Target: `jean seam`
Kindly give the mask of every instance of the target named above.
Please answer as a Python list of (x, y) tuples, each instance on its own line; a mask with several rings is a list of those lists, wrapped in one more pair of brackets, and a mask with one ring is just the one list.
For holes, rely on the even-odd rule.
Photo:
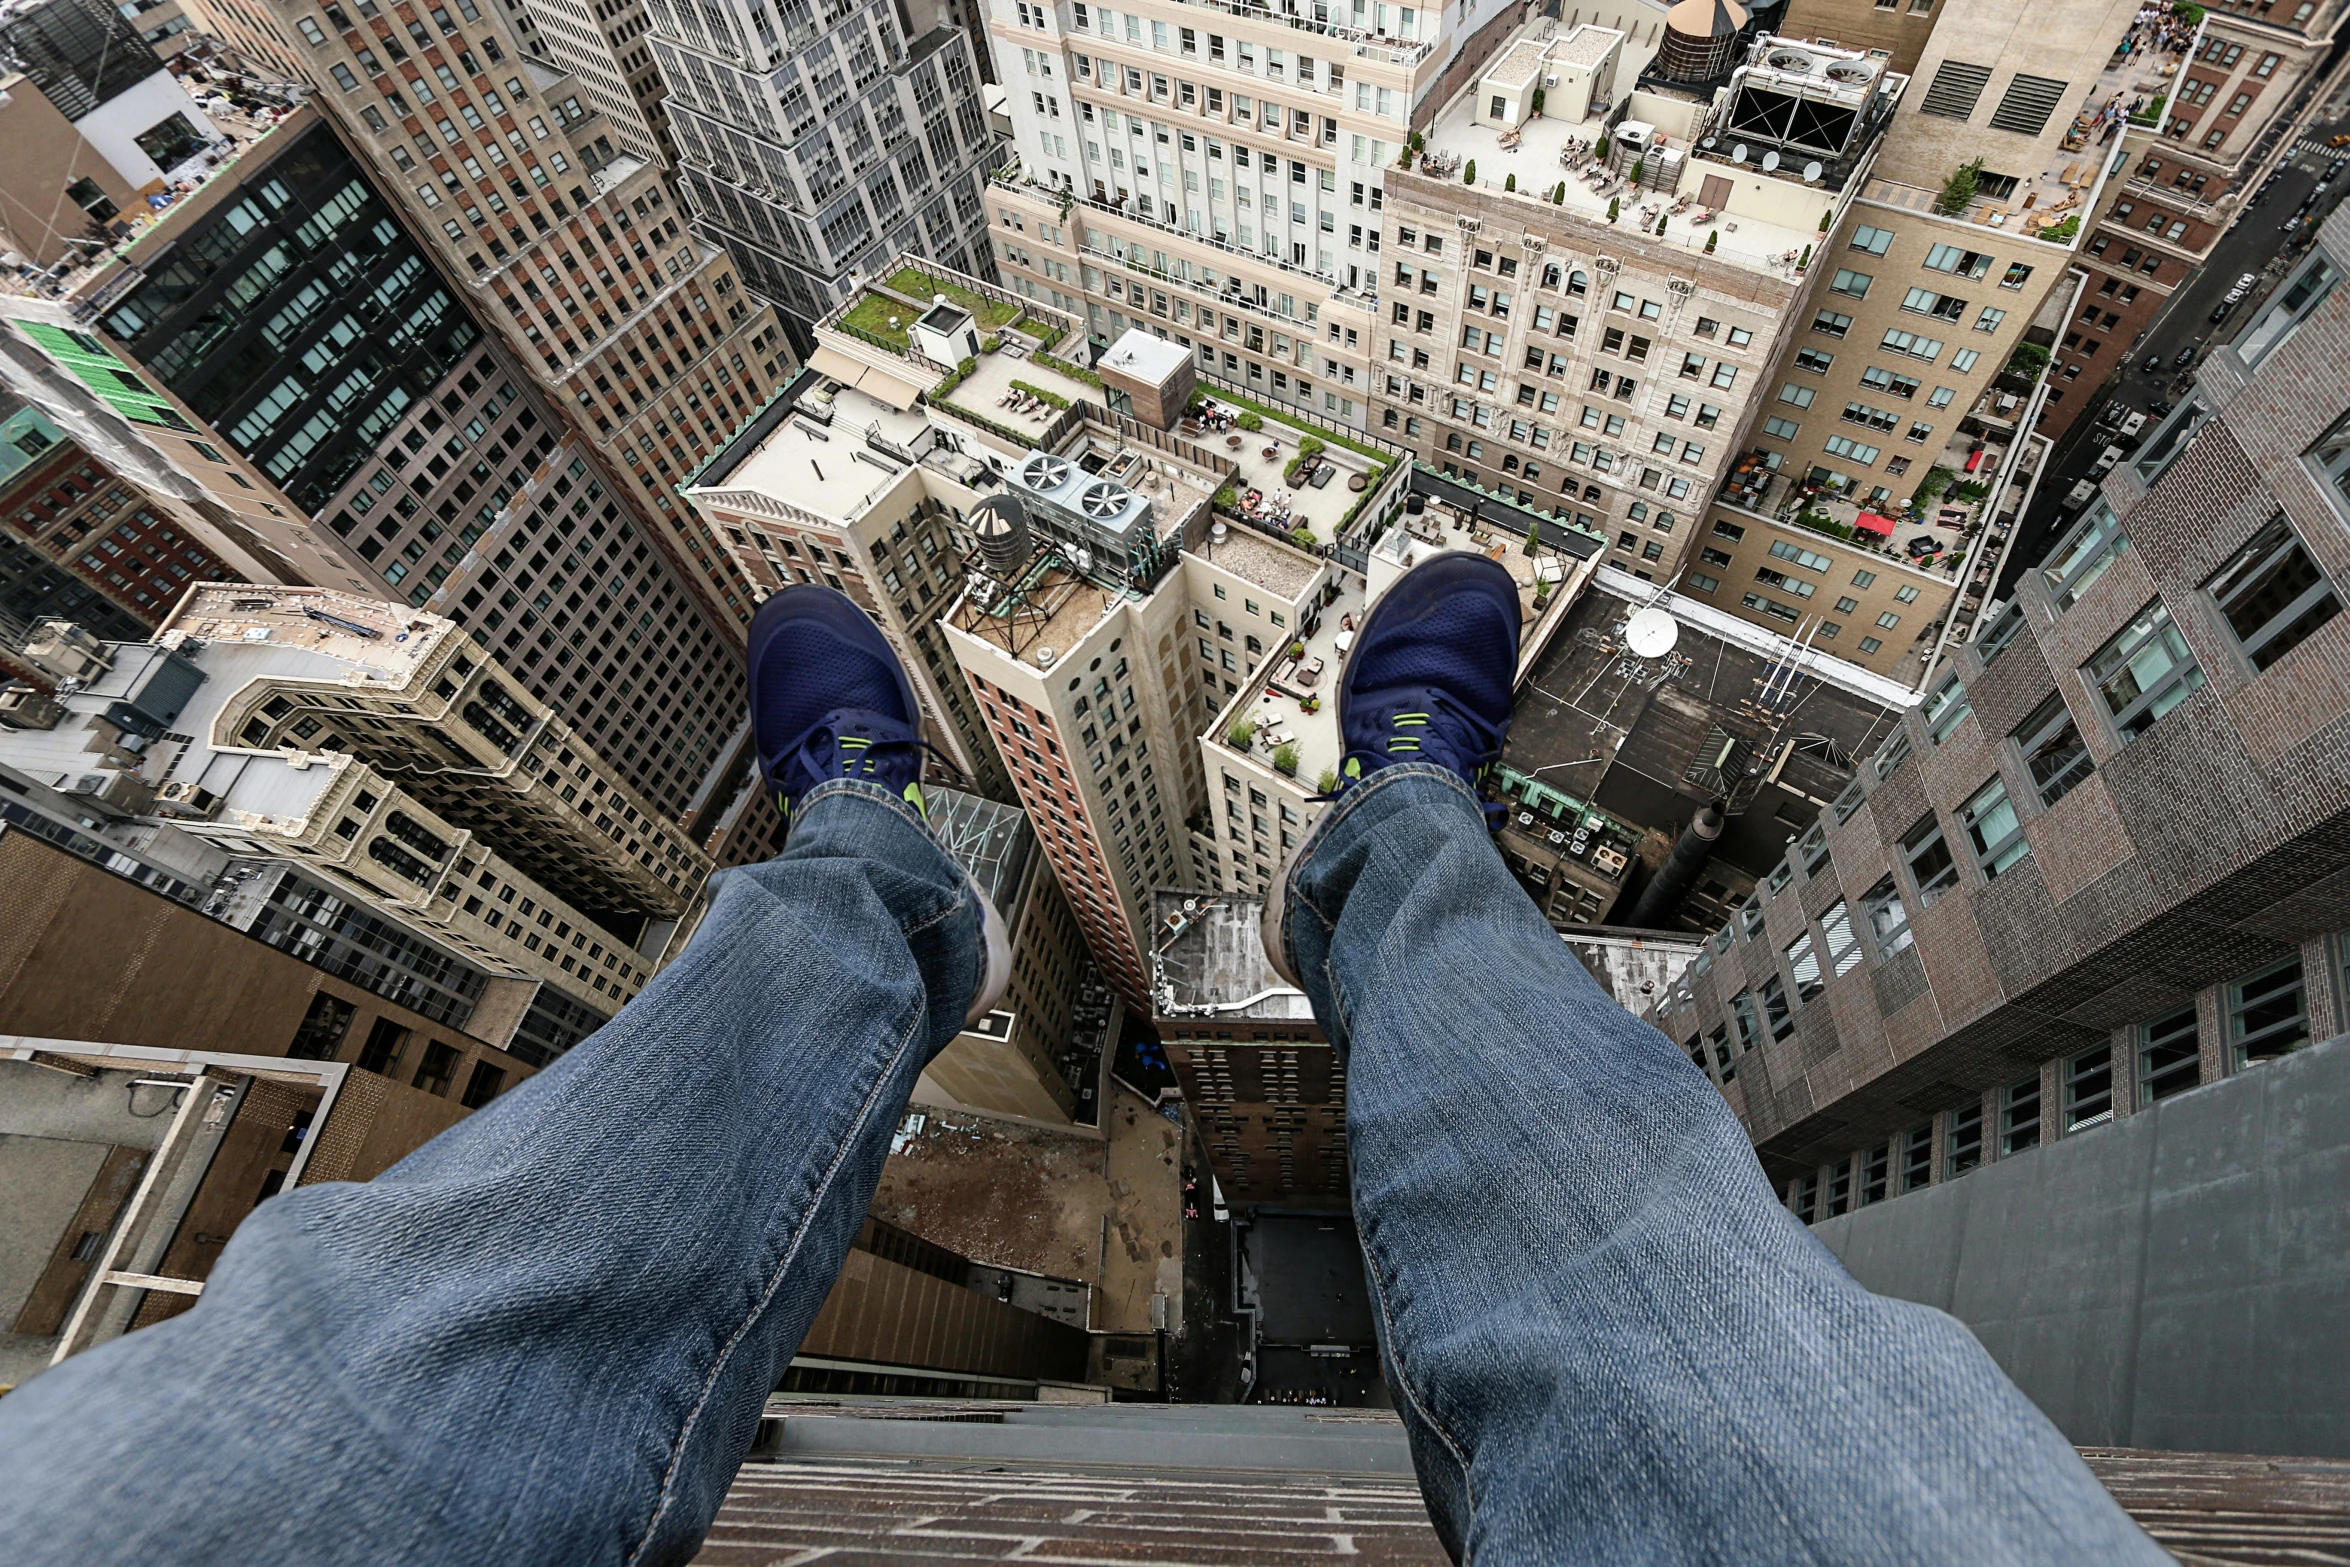
[(639, 1541), (626, 1558), (629, 1567), (641, 1560), (671, 1505), (680, 1464), (724, 1370), (752, 1327), (772, 1304), (776, 1294), (792, 1270), (814, 1217), (857, 1142), (856, 1132), (867, 1120), (916, 1036), (923, 1031), (929, 1016), (926, 1009), (919, 1010), (873, 1083), (833, 1158), (821, 1177), (790, 1242), (759, 1297), (721, 1349), (680, 1429), (662, 1478), (655, 1509)]
[(1369, 1285), (1376, 1299), (1378, 1313), (1402, 1391), (1412, 1407), (1451, 1454), (1459, 1468), (1467, 1515), (1462, 1521), (1462, 1567), (1468, 1567), (1469, 1526), (1475, 1516), (1474, 1483), (1472, 1468), (1463, 1448), (1414, 1383), (1413, 1374), (1405, 1364), (1392, 1311), (1389, 1306), (1385, 1264), (1377, 1254), (1378, 1248), (1367, 1240), (1364, 1247)]

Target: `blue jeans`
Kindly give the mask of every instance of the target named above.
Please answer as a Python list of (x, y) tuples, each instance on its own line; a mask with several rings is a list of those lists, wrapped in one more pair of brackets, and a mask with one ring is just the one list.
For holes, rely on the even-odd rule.
[[(143, 1560), (270, 1564), (679, 1562), (693, 1555), (755, 1433), (762, 1406), (829, 1290), (875, 1190), (891, 1132), (923, 1065), (958, 1031), (981, 957), (965, 880), (902, 803), (864, 782), (815, 790), (782, 857), (732, 875), (687, 951), (606, 1029), (369, 1184), (304, 1186), (267, 1201), (237, 1231), (194, 1310), (81, 1355), (0, 1401), (0, 1539), (10, 1562), (77, 1566)], [(1734, 1117), (1685, 1057), (1601, 993), (1509, 879), (1466, 789), (1434, 768), (1382, 772), (1329, 810), (1292, 874), (1290, 939), (1318, 1013), (1349, 1055), (1356, 1200), (1390, 1370), (1435, 1522), (1451, 1550), (1481, 1562), (1780, 1561), (2167, 1562), (1955, 1321), (1865, 1293), (1772, 1197)]]

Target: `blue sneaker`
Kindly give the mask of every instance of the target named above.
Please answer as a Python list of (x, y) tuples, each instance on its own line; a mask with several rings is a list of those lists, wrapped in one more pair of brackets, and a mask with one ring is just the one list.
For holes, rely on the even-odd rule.
[[(1429, 762), (1450, 769), (1476, 790), (1499, 761), (1512, 713), (1513, 686), (1522, 620), (1516, 584), (1503, 566), (1478, 554), (1448, 551), (1409, 569), (1374, 605), (1356, 634), (1337, 693), (1337, 717), (1345, 752), (1336, 786), (1324, 799), (1337, 799), (1381, 768), (1405, 762)], [(1264, 950), (1291, 985), (1281, 936), (1287, 879), (1285, 870), (1267, 901), (1263, 919)]]
[[(915, 691), (894, 648), (876, 624), (844, 594), (823, 585), (787, 585), (769, 597), (754, 616), (748, 639), (748, 687), (755, 745), (763, 775), (789, 828), (800, 800), (820, 784), (840, 777), (875, 782), (905, 800), (928, 822), (920, 781), (927, 745), (921, 738), (921, 712)], [(1009, 979), (1009, 952), (1003, 919), (974, 884), (969, 890), (981, 913), (986, 966), (967, 1017), (967, 1026), (997, 1007)]]

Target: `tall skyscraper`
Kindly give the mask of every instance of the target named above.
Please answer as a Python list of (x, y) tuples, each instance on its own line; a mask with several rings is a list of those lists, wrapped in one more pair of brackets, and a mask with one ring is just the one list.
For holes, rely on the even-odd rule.
[(642, 122), (618, 132), (573, 76), (527, 55), (507, 17), (464, 0), (393, 20), (369, 2), (355, 16), (338, 1), (323, 9), (289, 0), (260, 10), (224, 5), (221, 25), (238, 48), (306, 82), (386, 198), (467, 299), (471, 313), (580, 435), (606, 476), (709, 614), (739, 638), (751, 612), (746, 587), (689, 523), (675, 488), (782, 380), (790, 365), (771, 311), (743, 294), (724, 252), (691, 236), (658, 163), (629, 147)]
[(157, 227), (82, 286), (104, 330), (175, 397), (310, 513), (383, 596), (451, 616), (495, 649), (524, 688), (586, 734), (670, 816), (723, 805), (742, 726), (742, 685), (731, 617), (712, 617), (583, 439), (484, 328), (471, 305), (397, 219), (375, 178), (312, 111), (299, 111), (255, 145), (235, 168), (174, 207)]
[(2350, 420), (2337, 369), (2350, 346), (2350, 309), (2339, 282), (2350, 259), (2350, 219), (2335, 215), (2310, 255), (2231, 343), (2214, 349), (2186, 399), (2017, 586), (2013, 602), (1956, 656), (1803, 843), (1711, 942), (1659, 1013), (1659, 1025), (1708, 1062), (1792, 1206), (1808, 1219), (1840, 1213), (2075, 1134), (2344, 1031), (2339, 841), (2348, 801), (2335, 757), (2347, 695), (2342, 688)]
[(785, 314), (802, 337), (884, 259), (908, 251), (956, 271), (992, 278), (984, 194), (993, 158), (972, 41), (925, 0), (904, 9), (881, 0), (825, 7), (789, 0), (780, 8), (737, 0), (702, 6), (647, 0), (654, 31), (652, 49), (667, 86), (670, 130), (698, 232), (727, 246), (751, 287)]

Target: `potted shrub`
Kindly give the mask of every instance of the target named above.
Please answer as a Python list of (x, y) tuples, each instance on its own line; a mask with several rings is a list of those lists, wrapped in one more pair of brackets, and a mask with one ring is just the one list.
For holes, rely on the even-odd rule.
[(1234, 721), (1226, 736), (1227, 743), (1237, 750), (1246, 751), (1252, 747), (1256, 732), (1256, 726), (1252, 721), (1245, 719)]
[(1295, 745), (1284, 743), (1275, 748), (1272, 757), (1273, 764), (1276, 770), (1288, 776), (1295, 777), (1299, 762), (1299, 755)]
[(1610, 198), (1607, 214), (1607, 221), (1611, 224), (1618, 222), (1621, 207), (1620, 198)]
[(1263, 430), (1264, 422), (1262, 415), (1252, 410), (1245, 410), (1238, 416), (1236, 423), (1240, 429), (1253, 433)]
[(1293, 658), (1301, 658), (1305, 651), (1305, 645), (1302, 639), (1292, 641), (1289, 648), (1289, 656)]
[(1316, 779), (1317, 794), (1328, 795), (1335, 790), (1340, 780), (1340, 776), (1336, 769), (1325, 768)]
[(1512, 193), (1516, 192), (1516, 180), (1514, 172), (1505, 175), (1505, 190)]
[(1467, 161), (1464, 170), (1464, 183), (1471, 186), (1476, 185), (1476, 165), (1474, 159)]
[(1718, 232), (1709, 232), (1704, 248), (1705, 254), (1711, 254), (1715, 252), (1718, 245), (1719, 236)]

